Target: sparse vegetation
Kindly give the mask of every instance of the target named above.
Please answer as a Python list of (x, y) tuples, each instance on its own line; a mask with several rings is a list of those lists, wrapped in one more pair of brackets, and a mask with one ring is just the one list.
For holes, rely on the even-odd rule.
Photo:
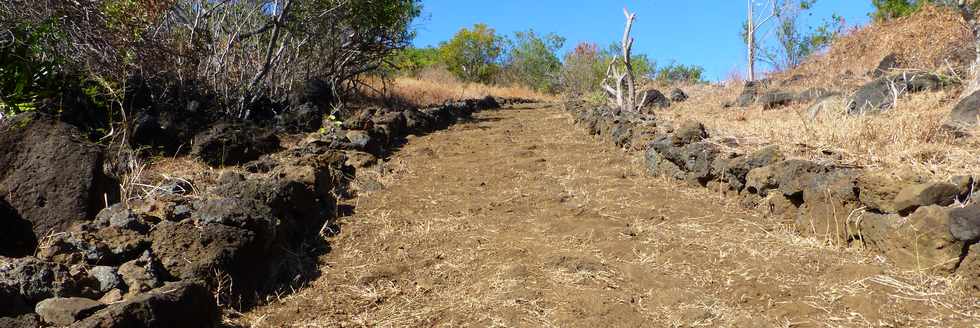
[[(3, 2), (2, 7), (3, 34), (13, 41), (13, 46), (4, 47), (4, 57), (18, 60), (4, 62), (5, 67), (3, 97), (6, 108), (46, 98), (65, 98), (61, 89), (43, 84), (62, 76), (78, 76), (72, 80), (99, 82), (100, 94), (113, 98), (113, 103), (129, 105), (124, 110), (137, 110), (143, 99), (129, 99), (136, 88), (149, 93), (142, 96), (171, 98), (166, 102), (177, 102), (184, 97), (209, 96), (217, 105), (214, 110), (247, 119), (259, 103), (284, 102), (287, 94), (306, 79), (316, 78), (328, 81), (341, 93), (352, 88), (359, 77), (375, 70), (392, 51), (406, 47), (413, 34), (408, 25), (421, 11), (417, 0), (353, 1), (311, 0), (213, 1), (189, 0), (161, 1), (108, 0), (77, 2), (46, 0)], [(38, 81), (26, 86), (27, 78)], [(54, 100), (65, 107), (72, 104)]]
[(882, 21), (894, 19), (907, 16), (912, 14), (926, 6), (931, 5), (943, 5), (950, 6), (957, 5), (960, 0), (872, 0), (875, 10), (871, 15), (875, 20)]
[(703, 76), (705, 70), (701, 67), (696, 65), (690, 65), (679, 64), (675, 62), (658, 69), (656, 73), (656, 80), (661, 83), (674, 84), (689, 83), (687, 84), (702, 83), (706, 82)]
[[(871, 0), (877, 10), (868, 26), (849, 28), (838, 14), (822, 20), (806, 19), (817, 0), (748, 0), (749, 16), (741, 35), (749, 53), (748, 68), (736, 66), (730, 80), (714, 81), (704, 67), (633, 50), (641, 42), (654, 50), (686, 47), (657, 39), (646, 25), (671, 10), (637, 14), (624, 9), (625, 28), (612, 45), (577, 40), (572, 48), (558, 33), (468, 22), (439, 46), (411, 47), (423, 0), (172, 0), (0, 1), (0, 218), (0, 260), (0, 326), (393, 326), (684, 326), (970, 326), (980, 321), (980, 92), (980, 25), (974, 0)], [(633, 22), (642, 24), (645, 39), (633, 40)], [(718, 35), (740, 42), (734, 30), (719, 30)]]
[[(846, 26), (842, 17), (835, 14), (818, 25), (813, 27), (802, 26), (800, 16), (805, 14), (813, 8), (817, 0), (775, 0), (768, 3), (767, 11), (768, 15), (758, 21), (752, 20), (746, 22), (741, 33), (743, 39), (749, 47), (749, 60), (748, 76), (749, 80), (754, 80), (756, 71), (754, 64), (758, 61), (764, 62), (775, 71), (787, 70), (797, 66), (808, 57), (824, 49), (839, 35), (843, 32)], [(750, 0), (750, 13), (755, 11), (754, 6)], [(763, 35), (757, 35), (759, 30), (764, 30), (768, 31)]]
[[(885, 114), (870, 116), (849, 116), (839, 109), (847, 104), (839, 104), (836, 112), (822, 115), (811, 121), (806, 112), (811, 103), (797, 103), (778, 110), (765, 110), (759, 106), (747, 109), (713, 110), (720, 105), (737, 97), (743, 86), (738, 80), (725, 86), (701, 86), (687, 89), (693, 100), (664, 111), (664, 116), (672, 120), (697, 120), (715, 131), (742, 139), (747, 146), (772, 143), (799, 150), (800, 157), (821, 158), (820, 151), (838, 154), (848, 164), (886, 170), (912, 169), (918, 172), (943, 178), (959, 174), (974, 174), (979, 163), (973, 154), (980, 144), (976, 137), (961, 139), (949, 138), (941, 127), (962, 91), (957, 87), (938, 92), (901, 97), (894, 108)], [(834, 39), (826, 52), (812, 55), (795, 68), (773, 73), (770, 77), (776, 81), (798, 79), (779, 85), (778, 89), (800, 92), (810, 89), (839, 90), (854, 90), (871, 80), (869, 73), (890, 53), (896, 53), (902, 68), (897, 71), (922, 70), (938, 72), (949, 79), (964, 82), (970, 75), (974, 52), (971, 47), (972, 37), (969, 30), (961, 24), (959, 13), (951, 8), (929, 6), (901, 20), (879, 22)]]

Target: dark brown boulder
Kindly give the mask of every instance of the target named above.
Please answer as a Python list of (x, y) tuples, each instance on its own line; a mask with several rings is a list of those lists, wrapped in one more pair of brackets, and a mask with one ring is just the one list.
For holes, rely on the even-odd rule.
[(798, 198), (803, 196), (802, 194), (815, 175), (822, 174), (829, 171), (828, 167), (811, 161), (795, 159), (782, 161), (772, 165), (773, 178), (778, 188), (786, 197), (793, 198)]
[(38, 241), (30, 222), (25, 220), (0, 196), (0, 256), (15, 257), (20, 257), (30, 255), (34, 253), (37, 247)]
[(196, 156), (209, 165), (217, 167), (221, 166), (242, 164), (257, 159), (261, 156), (280, 149), (279, 138), (271, 131), (244, 124), (234, 123), (220, 123), (194, 137), (194, 144), (192, 148), (192, 155)]
[(757, 101), (762, 105), (764, 110), (769, 110), (787, 106), (797, 101), (797, 96), (795, 93), (786, 91), (772, 91), (762, 94)]
[(118, 185), (103, 174), (103, 152), (100, 146), (87, 142), (77, 128), (43, 115), (25, 114), (13, 118), (0, 124), (0, 194), (23, 219), (32, 222), (34, 233), (38, 236), (46, 236), (53, 232), (63, 232), (75, 222), (93, 218), (104, 206), (107, 198), (112, 203), (118, 195)]
[(199, 283), (191, 282), (177, 282), (168, 284), (125, 302), (114, 304), (73, 325), (77, 328), (123, 328), (134, 327), (157, 328), (179, 327), (194, 328), (208, 328), (217, 326), (219, 322), (219, 310), (214, 298), (208, 289)]
[[(32, 313), (32, 309), (30, 305), (21, 295), (18, 286), (13, 285), (8, 282), (0, 282), (0, 319), (7, 317), (19, 315), (28, 313)], [(7, 327), (4, 325), (0, 325), (0, 327)], [(1, 319), (0, 324), (4, 322)], [(12, 317), (9, 321), (13, 321)]]
[(306, 81), (300, 86), (296, 88), (289, 96), (289, 102), (292, 107), (299, 107), (303, 105), (309, 104), (318, 111), (324, 112), (330, 108), (334, 101), (334, 96), (333, 87), (330, 82), (318, 79), (311, 79)]
[(980, 121), (980, 91), (977, 91), (963, 99), (956, 105), (950, 114), (950, 116), (944, 126), (948, 129), (961, 133), (966, 132), (977, 126)]
[(746, 82), (741, 93), (734, 103), (738, 107), (746, 107), (750, 106), (754, 103), (762, 92), (762, 90), (771, 82), (767, 80), (759, 80), (757, 81), (750, 81)]
[[(901, 210), (908, 208), (900, 208), (899, 204), (896, 204), (896, 197), (904, 190), (918, 184), (925, 182), (923, 177), (908, 171), (897, 171), (893, 172), (865, 172), (860, 175), (857, 180), (857, 184), (860, 190), (860, 200), (864, 206), (870, 209), (886, 213), (900, 213)], [(906, 206), (911, 206), (909, 202)]]
[(904, 94), (939, 90), (946, 85), (939, 76), (933, 73), (922, 71), (911, 71), (878, 78), (860, 87), (848, 103), (848, 115), (875, 114), (888, 110), (892, 108), (896, 99)]
[(803, 189), (803, 202), (797, 205), (799, 209), (795, 222), (797, 231), (805, 236), (813, 236), (834, 242), (835, 244), (842, 245), (857, 234), (858, 228), (855, 223), (854, 210), (860, 207), (856, 182), (858, 172), (851, 170), (835, 170), (826, 173), (812, 174)]
[(673, 102), (680, 103), (678, 102), (683, 102), (689, 99), (689, 96), (682, 90), (678, 88), (674, 88), (670, 93), (670, 101)]
[(957, 186), (950, 183), (940, 182), (929, 182), (909, 186), (902, 189), (894, 198), (894, 203), (898, 212), (903, 214), (910, 213), (922, 206), (937, 205), (946, 206), (954, 203), (961, 192)]
[(747, 175), (751, 170), (773, 164), (778, 161), (782, 160), (783, 157), (777, 146), (768, 146), (747, 155), (734, 158), (720, 165), (717, 169), (721, 178), (730, 185), (733, 190), (740, 191), (745, 187)]
[(671, 141), (674, 145), (681, 146), (701, 141), (708, 138), (709, 136), (705, 128), (701, 123), (694, 121), (685, 121), (677, 128), (672, 136)]
[(35, 312), (41, 317), (44, 322), (57, 326), (68, 326), (80, 319), (87, 317), (105, 306), (101, 303), (90, 299), (73, 297), (65, 298), (55, 297), (39, 302), (36, 306)]
[(306, 103), (301, 105), (289, 108), (276, 116), (276, 128), (281, 131), (292, 133), (314, 132), (318, 130), (323, 126), (324, 116), (324, 112), (322, 111), (312, 103)]
[(0, 316), (17, 315), (32, 312), (34, 304), (42, 300), (58, 296), (66, 296), (74, 293), (78, 290), (79, 282), (69, 271), (67, 266), (42, 261), (32, 257), (27, 257), (18, 259), (0, 258)]
[(219, 270), (233, 275), (252, 271), (252, 264), (262, 262), (263, 249), (256, 240), (255, 233), (245, 229), (219, 224), (209, 224), (199, 228), (192, 221), (185, 221), (177, 224), (165, 223), (158, 225), (152, 234), (152, 253), (159, 257), (161, 263), (171, 276), (182, 279), (201, 279), (213, 274), (213, 270)]
[(662, 92), (656, 89), (651, 88), (637, 94), (642, 97), (645, 93), (646, 97), (640, 107), (645, 109), (649, 111), (655, 108), (661, 109), (665, 108), (670, 107), (671, 103), (670, 99), (665, 96)]
[[(42, 325), (40, 317), (33, 313), (29, 313), (15, 317), (0, 317), (0, 327), (11, 328), (33, 328), (42, 327)], [(0, 305), (2, 305), (4, 301), (0, 301)]]
[(956, 239), (967, 242), (975, 242), (980, 240), (980, 203), (974, 203), (969, 206), (961, 208), (952, 209), (950, 213), (951, 218), (949, 228), (950, 232)]
[(877, 78), (883, 76), (887, 74), (892, 70), (899, 67), (898, 59), (898, 55), (894, 53), (885, 56), (879, 63), (876, 68), (869, 73), (870, 77)]
[(920, 271), (943, 273), (950, 273), (957, 268), (963, 249), (963, 243), (955, 239), (948, 228), (951, 223), (951, 213), (950, 209), (932, 205), (918, 208), (915, 212), (905, 218), (895, 215), (880, 215), (869, 213), (860, 213), (853, 219), (860, 224), (860, 236), (866, 246), (883, 254), (900, 267)]

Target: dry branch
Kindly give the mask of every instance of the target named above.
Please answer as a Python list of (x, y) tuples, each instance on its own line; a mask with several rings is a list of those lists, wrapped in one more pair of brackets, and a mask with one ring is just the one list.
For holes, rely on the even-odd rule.
[[(626, 23), (622, 40), (621, 47), (622, 54), (613, 58), (608, 67), (606, 76), (602, 82), (602, 88), (606, 91), (610, 104), (623, 111), (635, 112), (641, 108), (646, 98), (646, 93), (638, 103), (637, 99), (636, 82), (631, 59), (631, 53), (634, 40), (630, 35), (636, 17), (636, 13), (631, 13), (624, 7), (624, 14), (626, 18)], [(620, 73), (618, 65), (621, 58), (624, 70)], [(610, 85), (610, 81), (614, 81), (614, 86)]]

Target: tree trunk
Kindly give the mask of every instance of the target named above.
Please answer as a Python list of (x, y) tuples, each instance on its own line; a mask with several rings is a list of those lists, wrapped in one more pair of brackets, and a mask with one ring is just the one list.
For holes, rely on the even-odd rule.
[[(636, 16), (635, 13), (630, 13), (624, 7), (624, 14), (627, 20), (622, 41), (622, 52), (624, 67), (624, 71), (620, 72), (616, 65), (619, 59), (618, 57), (614, 58), (608, 66), (606, 75), (601, 84), (602, 88), (606, 91), (609, 102), (623, 111), (627, 111), (634, 112), (639, 110), (646, 98), (646, 94), (638, 101), (636, 91), (636, 83), (631, 60), (631, 51), (634, 39), (630, 37), (632, 26)], [(609, 84), (611, 82), (615, 83), (615, 87)]]
[(636, 16), (635, 13), (629, 13), (624, 7), (624, 14), (626, 17), (627, 21), (623, 38), (622, 43), (623, 56), (625, 69), (626, 94), (624, 107), (632, 111), (633, 111), (643, 104), (636, 104), (635, 76), (634, 76), (631, 58), (631, 49), (634, 41), (630, 36), (631, 28)]
[(978, 24), (977, 16), (972, 7), (972, 1), (964, 0), (959, 0), (958, 6), (960, 10), (961, 15), (966, 23), (970, 28), (972, 33), (974, 42), (975, 58), (971, 71), (971, 77), (963, 93), (963, 97), (968, 96), (977, 91), (980, 90), (980, 24)]
[(754, 11), (752, 0), (748, 0), (748, 8), (747, 35), (748, 67), (748, 75), (747, 77), (748, 81), (755, 81), (755, 71), (754, 67), (755, 59), (755, 32)]

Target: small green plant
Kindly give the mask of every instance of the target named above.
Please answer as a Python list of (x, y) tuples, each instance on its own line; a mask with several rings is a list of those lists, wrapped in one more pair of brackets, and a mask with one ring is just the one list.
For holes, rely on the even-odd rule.
[(64, 89), (65, 77), (62, 67), (63, 61), (50, 50), (49, 46), (54, 40), (63, 37), (55, 22), (52, 20), (33, 24), (28, 23), (18, 24), (5, 31), (0, 31), (8, 33), (12, 41), (6, 44), (0, 44), (0, 111), (7, 115), (11, 115), (34, 110), (36, 102), (40, 99), (57, 95)]
[(323, 118), (328, 123), (318, 130), (319, 134), (323, 135), (327, 134), (334, 129), (338, 129), (342, 127), (343, 123), (334, 115), (328, 115)]

